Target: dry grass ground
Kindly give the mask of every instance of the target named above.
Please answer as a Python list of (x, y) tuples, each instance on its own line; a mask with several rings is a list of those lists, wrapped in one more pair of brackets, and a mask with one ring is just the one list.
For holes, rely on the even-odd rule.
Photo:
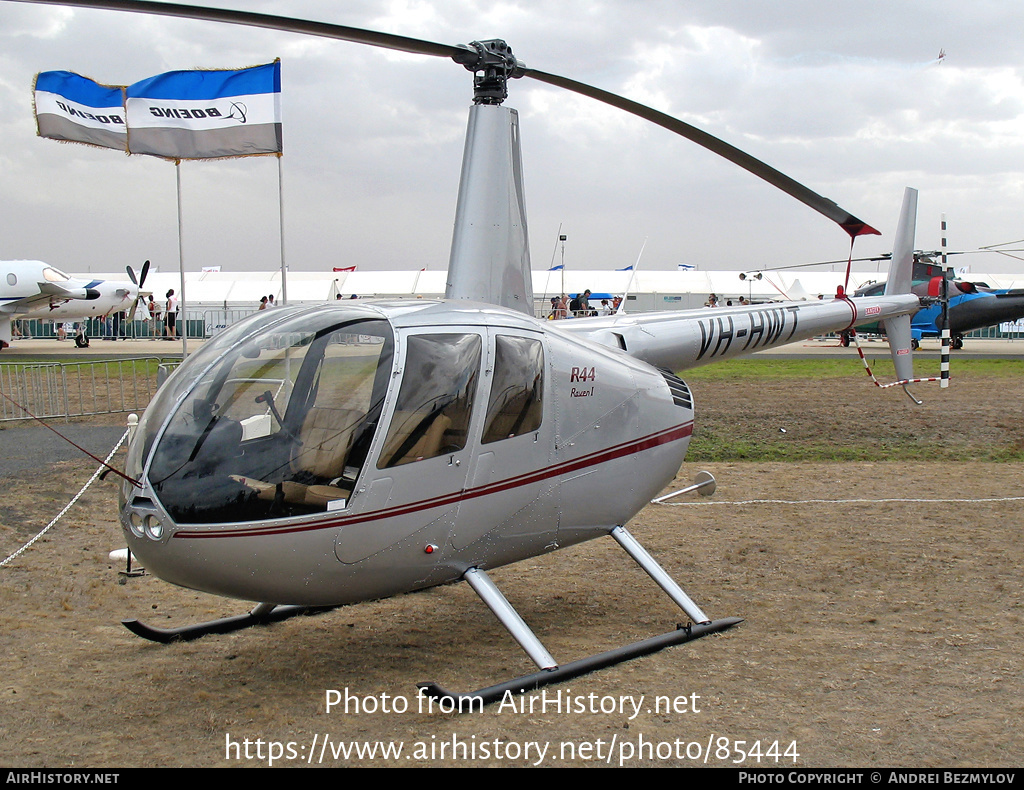
[[(560, 690), (596, 703), (622, 699), (628, 710), (608, 712), (502, 709), (462, 716), (416, 711), (415, 682), (430, 679), (464, 691), (531, 671), (529, 662), (466, 585), (457, 585), (186, 644), (155, 646), (130, 635), (117, 621), (129, 617), (175, 624), (242, 612), (245, 604), (185, 591), (148, 576), (120, 585), (106, 552), (121, 544), (112, 484), (99, 482), (48, 536), (0, 573), (0, 763), (19, 767), (266, 765), (272, 742), (292, 746), (297, 759), (278, 759), (277, 765), (318, 762), (324, 736), (330, 740), (323, 762), (330, 765), (604, 765), (685, 765), (710, 750), (709, 765), (726, 765), (758, 743), (762, 758), (748, 757), (745, 764), (767, 766), (1020, 766), (1024, 714), (1021, 501), (977, 501), (1024, 494), (1024, 464), (953, 459), (945, 453), (943, 462), (711, 462), (684, 466), (680, 483), (705, 466), (716, 474), (720, 489), (711, 502), (647, 507), (629, 528), (712, 617), (745, 617), (736, 629), (578, 679)], [(979, 376), (942, 402), (933, 391), (923, 411), (891, 391), (880, 397), (858, 380), (809, 384), (695, 379), (699, 432), (746, 432), (751, 442), (883, 445), (911, 425), (925, 447), (962, 447), (966, 458), (985, 457), (976, 445), (1022, 446), (1018, 380)], [(565, 661), (670, 629), (681, 616), (609, 538), (502, 569), (492, 576), (555, 656)], [(0, 555), (6, 556), (48, 521), (89, 476), (95, 464), (75, 461), (9, 479), (0, 514)], [(327, 712), (327, 689), (411, 706), (408, 712)], [(380, 743), (402, 747), (401, 757), (331, 756), (332, 746)], [(676, 700), (677, 710), (655, 710), (658, 697)], [(829, 503), (743, 502), (824, 499)]]

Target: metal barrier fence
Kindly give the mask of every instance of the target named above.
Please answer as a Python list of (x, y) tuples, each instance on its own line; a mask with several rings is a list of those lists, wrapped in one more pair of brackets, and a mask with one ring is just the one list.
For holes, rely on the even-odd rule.
[(967, 338), (1000, 339), (1019, 339), (1024, 337), (1024, 323), (1020, 321), (1008, 324), (1003, 324), (987, 327), (969, 332), (964, 335)]
[(0, 399), (0, 422), (30, 418), (14, 401), (37, 417), (69, 417), (144, 410), (158, 388), (158, 370), (178, 363), (153, 357), (129, 359), (62, 363), (0, 363), (0, 389), (7, 397)]
[[(59, 338), (63, 327), (68, 341), (73, 343), (77, 329), (84, 326), (86, 333), (90, 339), (132, 339), (136, 340), (157, 339), (165, 336), (163, 323), (140, 318), (130, 322), (112, 318), (94, 318), (73, 322), (52, 321), (47, 319), (22, 319), (14, 321), (15, 338), (19, 333), (25, 338)], [(182, 332), (187, 331), (189, 339), (203, 339), (212, 337), (253, 312), (251, 309), (209, 309), (186, 312), (176, 323), (176, 337), (180, 339)], [(1001, 324), (970, 332), (964, 337), (995, 339), (1024, 339), (1024, 320), (1009, 324)], [(547, 318), (551, 312), (550, 305), (535, 303), (534, 315), (538, 318)]]
[[(158, 339), (165, 336), (164, 323), (138, 317), (133, 322), (112, 316), (108, 318), (94, 318), (69, 321), (42, 319), (21, 319), (15, 321), (15, 338), (19, 333), (25, 338), (61, 338), (73, 343), (77, 332), (83, 328), (90, 339), (116, 340), (121, 339)], [(186, 330), (189, 338), (200, 339), (211, 337), (252, 312), (244, 309), (213, 309), (200, 311), (187, 311), (176, 323), (176, 337), (180, 338)]]

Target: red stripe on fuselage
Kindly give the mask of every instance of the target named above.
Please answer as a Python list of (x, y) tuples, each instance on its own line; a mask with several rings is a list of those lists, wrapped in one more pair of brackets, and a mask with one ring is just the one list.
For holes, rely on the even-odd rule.
[(539, 482), (560, 475), (608, 462), (682, 439), (692, 434), (693, 421), (657, 433), (535, 471), (472, 489), (466, 489), (437, 497), (365, 514), (356, 514), (328, 520), (319, 520), (313, 523), (284, 524), (279, 526), (247, 527), (227, 530), (209, 531), (179, 530), (172, 538), (225, 538), (266, 536), (335, 528), (405, 515), (419, 511), (448, 506), (461, 501), (480, 497)]

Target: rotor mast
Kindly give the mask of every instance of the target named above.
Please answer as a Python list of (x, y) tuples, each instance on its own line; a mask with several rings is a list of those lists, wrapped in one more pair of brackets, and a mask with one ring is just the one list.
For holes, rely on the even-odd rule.
[(507, 96), (507, 79), (522, 76), (524, 67), (514, 56), (508, 44), (500, 39), (461, 45), (452, 58), (474, 73), (474, 103), (470, 110), (446, 289), (446, 298), (495, 304), (533, 315), (533, 295), (518, 119), (517, 110), (501, 106)]

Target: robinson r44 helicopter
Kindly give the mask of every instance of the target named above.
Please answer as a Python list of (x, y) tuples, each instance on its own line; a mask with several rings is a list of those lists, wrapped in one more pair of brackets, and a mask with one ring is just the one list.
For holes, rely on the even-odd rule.
[[(677, 474), (695, 425), (693, 398), (678, 371), (870, 322), (885, 323), (900, 380), (911, 380), (910, 316), (922, 302), (909, 292), (917, 192), (906, 192), (888, 284), (880, 296), (822, 301), (545, 321), (534, 318), (517, 111), (504, 106), (509, 79), (527, 77), (590, 96), (677, 132), (767, 180), (836, 222), (852, 236), (878, 232), (797, 182), (712, 136), (648, 107), (572, 80), (525, 67), (502, 40), (450, 46), (364, 30), (252, 13), (145, 2), (88, 2), (67, 5), (144, 12), (274, 28), (452, 59), (475, 74), (445, 299), (337, 303), (257, 312), (210, 340), (172, 374), (147, 409), (130, 444), (119, 514), (130, 549), (152, 572), (177, 585), (261, 603), (247, 615), (172, 629), (157, 629), (132, 620), (126, 626), (153, 640), (188, 639), (288, 617), (301, 609), (354, 603), (466, 580), (539, 666), (539, 672), (463, 696), (426, 683), (424, 694), (491, 701), (510, 691), (532, 689), (730, 627), (737, 618), (711, 620), (624, 527)], [(487, 570), (610, 534), (693, 621), (669, 633), (560, 666), (492, 582)]]

